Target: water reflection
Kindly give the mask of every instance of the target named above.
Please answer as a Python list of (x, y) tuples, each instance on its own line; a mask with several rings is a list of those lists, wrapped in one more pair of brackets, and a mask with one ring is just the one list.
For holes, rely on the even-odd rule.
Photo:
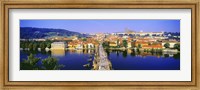
[(54, 56), (65, 56), (65, 50), (61, 49), (55, 49), (57, 50), (53, 49), (55, 50), (51, 50), (51, 55)]
[(120, 50), (108, 50), (110, 49), (106, 50), (106, 52), (108, 55), (109, 57), (110, 55), (110, 53), (116, 53), (116, 54), (118, 57), (121, 53), (124, 58), (125, 58), (129, 55), (135, 57), (135, 56), (139, 57), (154, 56), (158, 58), (163, 57), (167, 58), (168, 57), (172, 57), (176, 59), (180, 59), (180, 53), (178, 52), (148, 52), (140, 51), (136, 51), (132, 49), (126, 49), (122, 50), (124, 49)]
[[(112, 64), (112, 68), (115, 70), (180, 70), (180, 53), (162, 52), (156, 53), (151, 52), (137, 51), (130, 49), (123, 49), (119, 50), (109, 49), (104, 50), (106, 51), (108, 58), (111, 62)], [(59, 64), (61, 64), (65, 65), (65, 67), (60, 69), (63, 70), (90, 70), (94, 68), (95, 66), (94, 61), (93, 63), (95, 56), (95, 49), (90, 49), (76, 50), (72, 49), (74, 50), (61, 50), (41, 51), (21, 51), (20, 54), (20, 61), (24, 60), (22, 59), (27, 59), (27, 56), (31, 54), (30, 53), (34, 54), (35, 56), (39, 58), (44, 59), (50, 56), (52, 56), (58, 59), (59, 60)], [(42, 64), (41, 63), (41, 61), (40, 61), (38, 65)]]
[[(178, 52), (148, 52), (140, 51), (136, 51), (133, 49), (123, 49), (119, 50), (121, 49), (116, 50), (112, 49), (108, 49), (104, 50), (106, 51), (108, 58), (110, 55), (110, 53), (115, 53), (117, 57), (118, 56), (119, 56), (121, 53), (124, 58), (125, 58), (129, 55), (134, 57), (137, 56), (143, 57), (150, 56), (156, 56), (158, 58), (162, 57), (169, 58), (167, 57), (172, 57), (176, 59), (180, 59), (180, 53)], [(48, 55), (57, 56), (65, 56), (66, 52), (70, 53), (83, 54), (95, 54), (96, 51), (93, 49), (87, 49), (73, 50), (75, 49), (69, 50), (61, 50), (53, 49), (55, 50), (47, 51), (23, 51), (23, 52), (28, 54), (32, 53), (33, 54), (37, 54), (39, 53)]]
[(35, 55), (36, 54), (40, 53), (44, 55), (51, 55), (52, 54), (51, 51), (44, 51), (43, 49), (43, 51), (31, 50), (33, 51), (29, 50), (31, 51), (27, 50), (22, 50), (22, 52), (28, 54), (28, 55), (33, 54)]

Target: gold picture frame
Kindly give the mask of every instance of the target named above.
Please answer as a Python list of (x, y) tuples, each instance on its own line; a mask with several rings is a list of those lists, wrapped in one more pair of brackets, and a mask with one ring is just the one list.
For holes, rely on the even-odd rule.
[[(79, 87), (86, 88), (86, 89), (90, 87), (104, 88), (108, 88), (113, 89), (119, 87), (124, 88), (131, 87), (136, 89), (138, 88), (142, 88), (146, 89), (150, 88), (154, 88), (154, 89), (158, 88), (179, 89), (177, 88), (188, 89), (198, 89), (199, 85), (199, 79), (198, 72), (200, 69), (198, 65), (199, 63), (198, 58), (199, 60), (198, 54), (199, 50), (198, 45), (199, 34), (198, 36), (199, 28), (199, 21), (198, 23), (199, 17), (198, 18), (199, 12), (199, 2), (197, 1), (186, 2), (182, 1), (172, 2), (142, 2), (130, 1), (132, 2), (124, 1), (116, 1), (112, 0), (108, 1), (90, 1), (78, 2), (80, 1), (75, 2), (72, 0), (70, 1), (63, 1), (65, 2), (59, 1), (55, 2), (41, 1), (16, 1), (18, 2), (10, 1), (1, 1), (1, 5), (2, 11), (1, 16), (2, 22), (1, 35), (2, 39), (0, 39), (1, 41), (1, 53), (2, 57), (0, 60), (1, 71), (2, 85), (3, 88), (18, 87), (33, 87), (38, 86), (38, 88), (51, 87), (62, 87), (66, 87), (70, 88), (74, 87), (78, 88)], [(191, 9), (192, 13), (192, 67), (192, 80), (191, 82), (181, 81), (163, 81), (165, 82), (157, 81), (151, 81), (143, 82), (145, 81), (129, 82), (122, 81), (120, 82), (115, 81), (109, 82), (105, 81), (101, 82), (82, 82), (84, 81), (78, 82), (48, 82), (40, 81), (42, 82), (16, 81), (10, 81), (8, 80), (9, 72), (9, 68), (8, 70), (9, 65), (8, 60), (9, 62), (9, 9), (33, 9), (45, 9), (50, 8), (50, 9), (54, 8), (58, 9), (69, 8), (83, 8), (104, 9), (129, 9), (133, 8), (138, 9), (185, 9)]]

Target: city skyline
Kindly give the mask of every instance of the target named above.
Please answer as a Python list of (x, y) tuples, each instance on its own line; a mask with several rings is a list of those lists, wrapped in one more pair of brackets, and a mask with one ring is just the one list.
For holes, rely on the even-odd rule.
[(126, 28), (133, 31), (140, 32), (140, 31), (147, 32), (162, 32), (160, 31), (169, 32), (180, 32), (180, 20), (20, 20), (20, 27), (26, 27), (45, 28), (50, 28), (59, 29), (63, 29), (76, 32), (83, 33), (108, 33), (119, 32), (123, 32)]

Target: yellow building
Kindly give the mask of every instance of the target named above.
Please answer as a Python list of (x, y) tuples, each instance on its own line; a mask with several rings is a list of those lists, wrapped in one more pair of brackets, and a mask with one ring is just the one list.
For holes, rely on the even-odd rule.
[(133, 43), (132, 42), (128, 42), (128, 46), (127, 44), (128, 48), (132, 48), (133, 47)]
[(69, 43), (68, 45), (68, 49), (69, 47), (70, 49), (75, 47), (73, 45)]
[(109, 46), (114, 47), (118, 46), (117, 45), (117, 43), (113, 42), (111, 42), (110, 41)]

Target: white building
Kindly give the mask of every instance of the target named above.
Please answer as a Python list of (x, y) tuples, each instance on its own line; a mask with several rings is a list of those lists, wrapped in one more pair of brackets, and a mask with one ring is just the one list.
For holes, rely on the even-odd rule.
[(128, 38), (128, 36), (124, 36), (121, 38), (126, 39)]
[(77, 49), (83, 49), (83, 45), (82, 44), (78, 44), (76, 48)]
[(31, 39), (34, 41), (46, 41), (46, 39)]
[(90, 43), (88, 43), (88, 48), (94, 48), (94, 44)]
[(66, 43), (62, 42), (53, 42), (51, 45), (51, 49), (63, 49), (64, 50), (66, 46)]

